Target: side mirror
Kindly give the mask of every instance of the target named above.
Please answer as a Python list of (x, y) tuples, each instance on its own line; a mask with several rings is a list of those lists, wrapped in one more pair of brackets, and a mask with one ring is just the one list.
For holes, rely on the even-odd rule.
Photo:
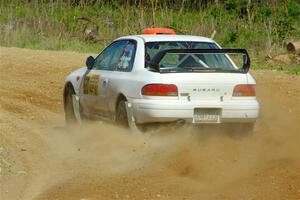
[(89, 70), (92, 69), (95, 63), (95, 60), (93, 56), (89, 56), (86, 61), (86, 65)]

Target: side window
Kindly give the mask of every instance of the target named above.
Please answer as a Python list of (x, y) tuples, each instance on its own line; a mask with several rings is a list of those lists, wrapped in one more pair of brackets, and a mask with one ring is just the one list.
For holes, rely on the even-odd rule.
[(126, 45), (124, 49), (123, 50), (122, 54), (119, 58), (116, 71), (117, 70), (118, 71), (128, 72), (132, 70), (133, 65), (135, 57), (137, 42), (133, 40), (129, 40)]
[(122, 41), (118, 41), (114, 42), (110, 45), (96, 58), (95, 63), (95, 68), (101, 70), (113, 70), (116, 68), (121, 56), (122, 56), (124, 49), (126, 46), (128, 42), (124, 40), (120, 40)]

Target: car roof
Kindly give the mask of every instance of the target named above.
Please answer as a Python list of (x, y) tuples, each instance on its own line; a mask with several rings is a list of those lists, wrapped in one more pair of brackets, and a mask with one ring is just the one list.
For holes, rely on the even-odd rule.
[(214, 43), (216, 42), (211, 39), (206, 37), (187, 35), (177, 35), (161, 34), (155, 35), (149, 34), (141, 34), (143, 35), (138, 35), (124, 36), (117, 39), (117, 40), (124, 39), (134, 39), (139, 38), (143, 40), (145, 42), (152, 42), (169, 41), (186, 41), (205, 42), (210, 42)]

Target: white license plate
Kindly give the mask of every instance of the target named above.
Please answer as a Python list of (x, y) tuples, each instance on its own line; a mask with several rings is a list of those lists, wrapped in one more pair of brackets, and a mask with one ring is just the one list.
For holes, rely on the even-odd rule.
[(220, 123), (220, 109), (206, 108), (195, 108), (194, 110), (194, 114), (193, 123)]

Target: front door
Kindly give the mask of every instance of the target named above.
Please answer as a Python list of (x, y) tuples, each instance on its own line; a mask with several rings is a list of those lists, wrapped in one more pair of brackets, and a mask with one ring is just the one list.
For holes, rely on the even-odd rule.
[(113, 43), (107, 47), (104, 51), (99, 54), (95, 60), (95, 64), (93, 69), (88, 73), (84, 81), (83, 90), (83, 99), (82, 101), (87, 112), (104, 116), (108, 116), (108, 100), (107, 96), (110, 91), (110, 78), (113, 72), (116, 68), (119, 61), (122, 55), (127, 42), (126, 40), (120, 40)]

